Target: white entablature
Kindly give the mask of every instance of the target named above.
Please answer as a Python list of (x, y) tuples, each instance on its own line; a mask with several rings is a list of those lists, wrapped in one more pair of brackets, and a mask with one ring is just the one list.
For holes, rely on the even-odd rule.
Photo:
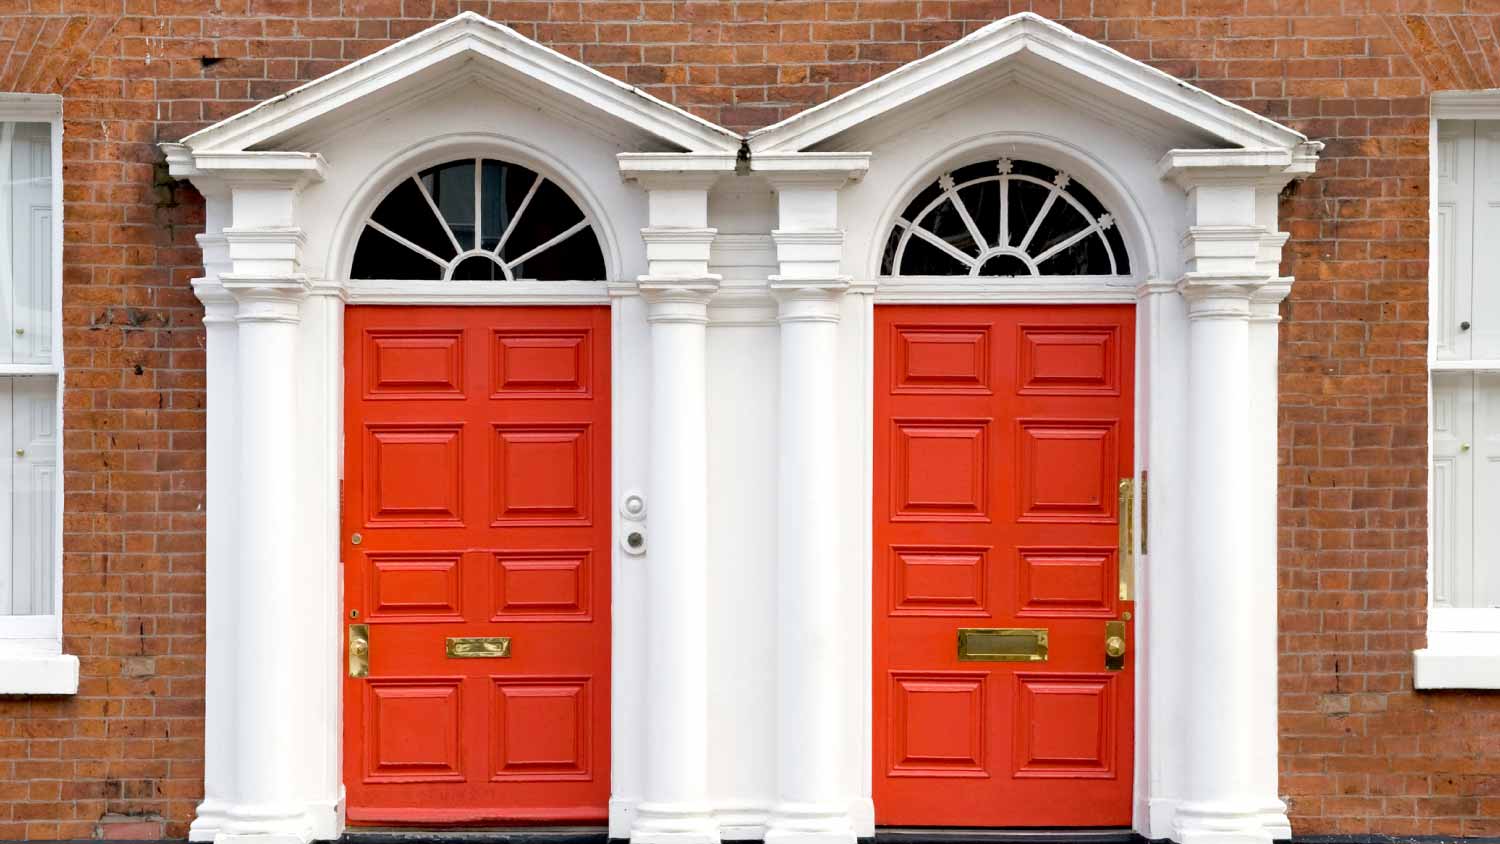
[[(209, 419), (207, 758), (205, 796), (192, 838), (298, 842), (337, 837), (342, 827), (339, 542), (344, 304), (607, 304), (613, 309), (615, 530), (641, 533), (645, 549), (614, 543), (610, 834), (646, 842), (706, 844), (725, 837), (840, 844), (872, 834), (870, 632), (873, 307), (878, 303), (1119, 302), (1137, 305), (1137, 471), (1150, 473), (1150, 555), (1139, 555), (1140, 662), (1136, 711), (1135, 826), (1145, 837), (1236, 844), (1289, 836), (1276, 773), (1275, 469), (1277, 308), (1292, 280), (1279, 277), (1278, 193), (1313, 169), (1319, 143), (1030, 13), (1013, 16), (825, 104), (744, 137), (714, 125), (469, 12), (163, 148), (174, 175), (190, 179), (206, 197), (205, 276), (193, 283), (207, 310)], [(354, 242), (381, 196), (420, 169), (463, 158), (514, 161), (568, 192), (597, 235), (608, 280), (459, 282), (349, 279)], [(958, 167), (1013, 159), (1037, 163), (1096, 196), (1129, 259), (1103, 276), (882, 276), (880, 252), (910, 199)]]

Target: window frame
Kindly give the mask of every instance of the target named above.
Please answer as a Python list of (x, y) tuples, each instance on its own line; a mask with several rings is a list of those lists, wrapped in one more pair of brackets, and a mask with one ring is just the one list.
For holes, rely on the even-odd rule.
[[(1430, 307), (1428, 340), (1426, 354), (1427, 444), (1427, 555), (1427, 646), (1414, 652), (1414, 686), (1418, 689), (1500, 689), (1500, 608), (1480, 607), (1439, 607), (1434, 605), (1436, 577), (1435, 460), (1435, 376), (1445, 372), (1500, 372), (1500, 361), (1468, 359), (1460, 360), (1439, 358), (1439, 309)], [(1434, 302), (1438, 293), (1441, 244), (1436, 224), (1439, 208), (1439, 122), (1500, 120), (1500, 88), (1483, 91), (1437, 92), (1431, 96), (1428, 146), (1429, 221), (1428, 302)]]
[(51, 94), (0, 93), (0, 121), (49, 123), (50, 131), (52, 226), (51, 261), (51, 319), (52, 341), (48, 363), (0, 363), (0, 376), (50, 376), (55, 379), (54, 424), (57, 432), (56, 477), (53, 506), (52, 613), (43, 615), (0, 616), (0, 694), (73, 694), (78, 688), (78, 659), (62, 651), (63, 583), (63, 526), (65, 478), (63, 452), (63, 399), (65, 388), (62, 306), (64, 215), (63, 192), (63, 97)]

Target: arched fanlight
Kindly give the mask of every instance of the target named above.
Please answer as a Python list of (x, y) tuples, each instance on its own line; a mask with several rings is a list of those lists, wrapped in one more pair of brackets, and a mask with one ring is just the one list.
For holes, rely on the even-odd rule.
[(453, 161), (421, 170), (398, 183), (377, 206), (365, 223), (354, 253), (351, 275), (353, 279), (502, 281), (525, 280), (604, 280), (603, 250), (586, 214), (558, 184), (523, 166), (501, 160), (478, 158)]
[(968, 165), (940, 176), (909, 203), (889, 232), (881, 270), (886, 276), (984, 276), (1128, 275), (1128, 256), (1113, 217), (1089, 191), (1066, 174), (1041, 164), (1002, 158)]

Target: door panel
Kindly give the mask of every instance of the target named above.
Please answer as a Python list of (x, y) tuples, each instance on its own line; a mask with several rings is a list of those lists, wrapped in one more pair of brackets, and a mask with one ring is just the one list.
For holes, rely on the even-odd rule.
[[(1134, 644), (1129, 621), (1123, 670), (1105, 669), (1105, 623), (1122, 619), (1134, 606), (1118, 598), (1118, 483), (1132, 474), (1134, 308), (1111, 306), (883, 306), (876, 309), (875, 414), (874, 798), (877, 824), (907, 826), (1127, 826), (1131, 819)], [(1046, 630), (1045, 661), (972, 661), (959, 659), (958, 632), (961, 627)]]
[[(346, 320), (344, 534), (346, 623), (368, 625), (369, 676), (346, 678), (344, 767), (349, 819), (355, 823), (486, 823), (604, 821), (608, 804), (610, 523), (609, 516), (610, 366), (607, 308), (350, 307)], [(454, 637), (510, 637), (508, 657), (450, 657)]]

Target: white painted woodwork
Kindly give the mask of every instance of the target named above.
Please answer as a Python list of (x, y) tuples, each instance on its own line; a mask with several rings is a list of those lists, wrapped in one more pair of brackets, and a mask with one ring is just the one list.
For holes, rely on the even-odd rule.
[(868, 170), (868, 156), (848, 156), (846, 161), (820, 161), (828, 170), (808, 170), (793, 162), (761, 162), (777, 200), (777, 227), (771, 232), (780, 266), (768, 285), (777, 305), (780, 375), (778, 442), (776, 590), (776, 745), (777, 749), (776, 798), (764, 837), (768, 844), (853, 844), (856, 835), (850, 813), (842, 724), (847, 720), (847, 684), (838, 669), (847, 659), (841, 559), (840, 510), (835, 504), (854, 489), (838, 470), (838, 330), (848, 279), (841, 274), (843, 237), (838, 221), (839, 189)]
[[(1275, 311), (1291, 280), (1280, 278), (1275, 192), (1313, 167), (1319, 144), (1032, 15), (1013, 16), (864, 87), (751, 136), (744, 161), (739, 138), (472, 15), (464, 15), (165, 148), (173, 172), (203, 185), (234, 183), (203, 241), (211, 264), (197, 288), (211, 309), (228, 289), (238, 321), (209, 328), (209, 389), (240, 421), (210, 414), (209, 608), (209, 662), (208, 694), (205, 796), (192, 838), (303, 842), (340, 834), (339, 717), (338, 468), (343, 304), (605, 304), (612, 308), (614, 516), (610, 836), (640, 841), (704, 844), (726, 838), (842, 842), (873, 835), (871, 685), (872, 329), (876, 302), (1137, 302), (1137, 468), (1150, 470), (1150, 553), (1138, 555), (1139, 648), (1134, 828), (1145, 837), (1236, 844), (1286, 835), (1275, 770)], [(609, 282), (547, 283), (350, 282), (350, 255), (361, 224), (395, 180), (438, 162), (477, 155), (515, 161), (567, 187), (596, 226)], [(1130, 258), (1129, 276), (989, 279), (880, 278), (880, 255), (894, 220), (917, 190), (956, 166), (1005, 157), (1040, 161), (1083, 183), (1114, 215)], [(257, 687), (273, 681), (308, 703), (291, 713)], [(305, 646), (267, 665), (276, 637), (297, 636)], [(266, 585), (270, 570), (296, 578), (297, 595)], [(281, 537), (260, 538), (273, 519), (291, 519)], [(252, 723), (270, 736), (242, 754)], [(275, 488), (283, 499), (250, 504), (246, 497)], [(641, 552), (622, 545), (634, 529), (647, 539)], [(1223, 660), (1228, 644), (1247, 658)]]
[(73, 694), (78, 686), (78, 659), (62, 652), (61, 552), (63, 489), (59, 460), (62, 395), (65, 384), (62, 355), (55, 340), (60, 334), (61, 252), (62, 248), (61, 99), (58, 95), (0, 94), (0, 368), (0, 447), (7, 463), (0, 471), (0, 648), (0, 694)]
[(1500, 611), (1493, 584), (1500, 579), (1500, 538), (1493, 520), (1483, 516), (1495, 508), (1493, 464), (1487, 461), (1486, 429), (1494, 417), (1488, 408), (1500, 386), (1500, 290), (1493, 282), (1493, 270), (1500, 253), (1493, 234), (1500, 222), (1500, 98), (1494, 91), (1434, 93), (1428, 143), (1435, 152), (1430, 161), (1430, 345), (1428, 530), (1429, 594), (1427, 646), (1414, 651), (1414, 685), (1420, 689), (1463, 688), (1500, 689)]

